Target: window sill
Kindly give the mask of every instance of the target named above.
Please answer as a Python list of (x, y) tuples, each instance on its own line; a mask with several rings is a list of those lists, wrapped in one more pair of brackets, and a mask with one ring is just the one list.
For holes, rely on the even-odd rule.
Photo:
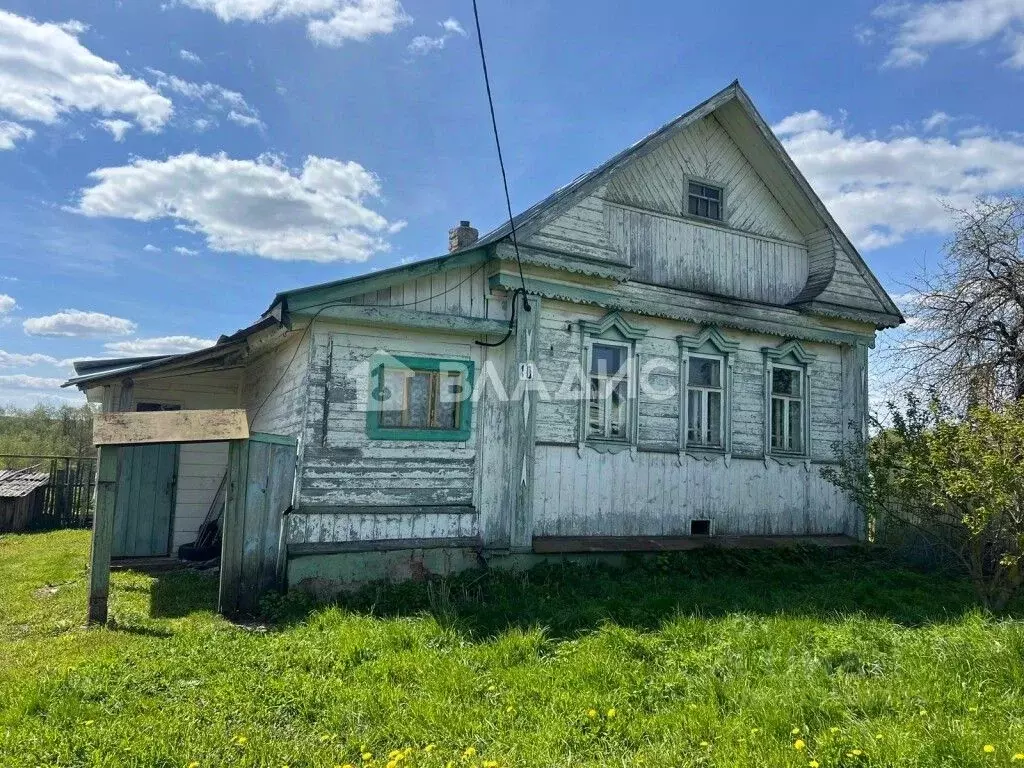
[(372, 440), (401, 441), (461, 442), (468, 442), (471, 438), (471, 430), (452, 430), (448, 431), (424, 429), (396, 429), (372, 428), (367, 430), (367, 437)]

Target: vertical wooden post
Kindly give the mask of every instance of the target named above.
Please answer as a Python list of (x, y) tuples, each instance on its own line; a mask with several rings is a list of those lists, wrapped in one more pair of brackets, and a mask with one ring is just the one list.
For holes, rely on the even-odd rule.
[[(519, 382), (519, 363), (533, 363), (535, 368), (539, 343), (541, 301), (540, 297), (532, 297), (528, 300), (532, 310), (528, 312), (520, 304), (514, 340), (515, 354), (509, 356), (514, 372), (515, 383), (523, 385), (522, 398), (511, 402), (511, 422), (516, 425), (511, 434), (508, 472), (510, 484), (510, 502), (511, 512), (509, 545), (512, 550), (528, 551), (532, 549), (534, 484), (536, 443), (536, 407), (538, 400), (536, 382)], [(520, 296), (518, 300), (523, 301), (525, 297)]]
[(98, 449), (97, 466), (96, 502), (93, 513), (94, 519), (90, 562), (88, 620), (89, 624), (105, 624), (108, 616), (108, 604), (111, 552), (115, 506), (118, 484), (119, 460), (119, 449), (115, 446), (103, 446)]
[(222, 550), (221, 554), (218, 611), (222, 614), (230, 616), (238, 613), (242, 573), (244, 522), (244, 510), (248, 480), (248, 440), (231, 440), (229, 444), (228, 477), (226, 487), (225, 504), (221, 522)]

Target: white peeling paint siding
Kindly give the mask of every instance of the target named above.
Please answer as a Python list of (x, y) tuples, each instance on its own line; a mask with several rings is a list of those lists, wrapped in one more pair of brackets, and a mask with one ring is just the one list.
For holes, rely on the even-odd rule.
[[(178, 474), (176, 487), (172, 545), (174, 552), (182, 544), (194, 541), (199, 527), (207, 515), (227, 466), (227, 443), (209, 443), (205, 444), (182, 444), (179, 450)], [(141, 376), (135, 378), (132, 409), (140, 402), (153, 402), (179, 406), (183, 409), (218, 409), (239, 407), (239, 391), (242, 375), (241, 367), (213, 372), (171, 376), (157, 374), (151, 377)]]
[(425, 312), (449, 314), (471, 317), (503, 317), (500, 303), (490, 298), (487, 286), (487, 270), (484, 265), (479, 264), (471, 266), (453, 268), (426, 277), (399, 282), (388, 288), (357, 296), (347, 302), (355, 305), (396, 307)]
[(304, 418), (306, 388), (305, 384), (309, 366), (309, 336), (301, 328), (291, 332), (281, 343), (255, 355), (247, 361), (241, 388), (241, 402), (248, 414), (251, 431), (296, 437), (301, 435)]
[[(289, 517), (287, 533), (289, 543), (336, 542), (383, 539), (474, 537), (480, 531), (476, 511), (477, 478), (476, 466), (480, 405), (474, 404), (471, 438), (464, 442), (370, 440), (365, 427), (371, 359), (378, 353), (474, 361), (480, 376), (481, 349), (466, 336), (383, 329), (318, 321), (313, 335), (312, 361), (308, 378), (299, 493), (299, 513)], [(308, 509), (317, 508), (317, 514), (309, 514)]]
[[(763, 346), (778, 346), (780, 338), (724, 329), (722, 335), (741, 344), (734, 358), (731, 398), (732, 454), (728, 467), (721, 455), (709, 459), (679, 456), (680, 402), (678, 396), (667, 399), (639, 393), (639, 448), (609, 455), (578, 444), (580, 410), (574, 390), (563, 383), (565, 367), (579, 364), (581, 341), (579, 321), (602, 318), (604, 310), (558, 302), (545, 302), (540, 328), (538, 371), (550, 397), (537, 404), (537, 450), (535, 488), (535, 535), (614, 535), (687, 533), (690, 518), (713, 517), (719, 534), (793, 534), (856, 533), (858, 517), (855, 509), (820, 476), (821, 465), (834, 457), (834, 444), (843, 438), (844, 417), (857, 421), (859, 403), (843, 406), (842, 347), (808, 342), (804, 348), (818, 357), (808, 368), (810, 412), (810, 464), (800, 461), (782, 464), (764, 456), (766, 414)], [(657, 358), (666, 362), (649, 380), (658, 390), (680, 389), (677, 335), (697, 335), (699, 326), (628, 314), (627, 321), (648, 333), (637, 345), (641, 367)]]

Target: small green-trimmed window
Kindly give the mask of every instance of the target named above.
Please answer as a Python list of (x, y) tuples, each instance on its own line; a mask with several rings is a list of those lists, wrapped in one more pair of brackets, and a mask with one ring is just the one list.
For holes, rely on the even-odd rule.
[(469, 361), (395, 356), (374, 363), (371, 372), (370, 403), (367, 412), (367, 435), (374, 439), (455, 441), (466, 441), (470, 438), (472, 401), (473, 363)]

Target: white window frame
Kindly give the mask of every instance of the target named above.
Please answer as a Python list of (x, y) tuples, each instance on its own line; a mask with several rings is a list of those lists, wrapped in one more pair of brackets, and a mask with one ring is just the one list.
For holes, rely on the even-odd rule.
[[(765, 363), (764, 370), (764, 447), (765, 457), (774, 456), (781, 460), (792, 459), (804, 460), (809, 468), (811, 452), (811, 389), (812, 383), (811, 366), (818, 356), (806, 351), (798, 341), (790, 340), (782, 343), (778, 346), (762, 348)], [(773, 447), (773, 402), (775, 398), (801, 402), (801, 443), (799, 451)], [(775, 368), (792, 370), (798, 372), (800, 383), (800, 396), (773, 395), (772, 388), (773, 373)], [(788, 433), (788, 417), (784, 426)]]
[[(772, 453), (799, 456), (807, 454), (807, 403), (808, 377), (805, 366), (774, 363), (769, 368), (770, 375), (768, 383), (769, 404), (767, 425), (769, 446)], [(782, 417), (782, 433), (784, 445), (791, 443), (790, 413), (793, 402), (800, 404), (800, 421), (799, 428), (800, 446), (796, 449), (784, 447), (778, 447), (774, 445), (775, 430), (773, 421), (775, 410), (774, 404), (776, 400), (783, 402)], [(773, 387), (774, 373), (775, 369), (792, 371), (798, 374), (800, 395), (795, 396), (775, 393)]]
[[(721, 182), (715, 181), (708, 178), (687, 175), (684, 179), (682, 206), (682, 216), (700, 222), (723, 226), (727, 226), (727, 215), (728, 211), (726, 203), (728, 192), (726, 185)], [(720, 215), (719, 219), (689, 212), (690, 187), (691, 183), (716, 189), (720, 192), (719, 209)], [(709, 199), (699, 194), (698, 198)]]
[[(679, 404), (679, 448), (680, 462), (685, 453), (692, 452), (698, 456), (723, 455), (726, 465), (730, 465), (732, 448), (732, 422), (731, 418), (734, 362), (740, 346), (739, 341), (727, 338), (717, 327), (706, 326), (696, 336), (680, 335), (676, 337), (680, 355)], [(720, 382), (722, 394), (720, 427), (721, 431), (721, 445), (689, 442), (689, 362), (691, 358), (708, 358), (721, 360)]]
[[(590, 337), (586, 342), (586, 394), (584, 406), (585, 421), (583, 426), (586, 440), (616, 443), (631, 443), (634, 432), (634, 418), (631, 405), (635, 399), (635, 377), (634, 373), (635, 363), (634, 346), (632, 342)], [(625, 365), (614, 375), (592, 374), (593, 352), (594, 346), (618, 347), (625, 351)], [(624, 379), (626, 386), (626, 401), (623, 411), (622, 436), (610, 436), (611, 409), (609, 406), (614, 385)], [(602, 432), (598, 434), (591, 431), (590, 411), (591, 401), (590, 390), (591, 382), (595, 377), (599, 378), (603, 392), (599, 394), (607, 401), (604, 410), (604, 422)]]
[[(707, 353), (689, 353), (687, 357), (684, 405), (685, 403), (684, 426), (686, 432), (685, 441), (688, 446), (699, 449), (720, 451), (725, 449), (725, 439), (726, 425), (725, 421), (727, 386), (727, 356)], [(690, 367), (694, 359), (712, 360), (719, 363), (719, 383), (718, 387), (689, 384)], [(701, 396), (700, 410), (705, 425), (700, 439), (691, 439), (690, 430), (690, 391), (699, 392)], [(714, 443), (705, 440), (708, 430), (706, 425), (710, 422), (708, 400), (711, 392), (719, 392), (718, 442)]]
[[(632, 454), (637, 450), (639, 438), (639, 402), (637, 377), (640, 367), (640, 342), (647, 334), (646, 330), (632, 325), (616, 311), (612, 311), (598, 321), (588, 320), (579, 320), (580, 340), (581, 391), (577, 418), (578, 450), (581, 456), (585, 446), (604, 453), (615, 453), (628, 448)], [(594, 344), (624, 347), (626, 351), (626, 389), (625, 428), (623, 437), (610, 437), (591, 434), (589, 424), (591, 365)]]

